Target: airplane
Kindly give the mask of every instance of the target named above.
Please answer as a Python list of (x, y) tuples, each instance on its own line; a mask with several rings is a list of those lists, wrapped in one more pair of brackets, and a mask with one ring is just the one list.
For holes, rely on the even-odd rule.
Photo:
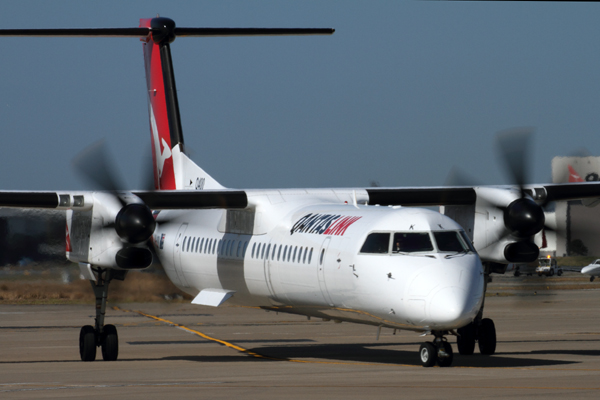
[(600, 276), (600, 259), (597, 259), (592, 263), (582, 268), (580, 272), (583, 274), (590, 275), (590, 282), (594, 281), (596, 276)]
[[(516, 184), (503, 186), (368, 188), (229, 189), (223, 186), (188, 157), (184, 145), (170, 46), (177, 37), (193, 37), (334, 34), (332, 29), (204, 28), (179, 27), (168, 17), (141, 19), (138, 28), (24, 29), (0, 30), (0, 36), (119, 36), (141, 38), (145, 65), (153, 163), (153, 186), (147, 190), (126, 190), (116, 185), (98, 145), (75, 160), (78, 169), (101, 188), (97, 191), (0, 191), (0, 207), (66, 210), (66, 257), (79, 265), (81, 275), (90, 280), (96, 299), (95, 324), (81, 327), (79, 339), (80, 360), (94, 361), (99, 347), (105, 361), (117, 360), (119, 351), (117, 328), (104, 322), (110, 281), (125, 279), (128, 272), (148, 268), (154, 261), (160, 262), (172, 283), (194, 297), (193, 304), (217, 307), (225, 303), (308, 316), (417, 332), (434, 337), (419, 346), (420, 365), (447, 367), (453, 363), (453, 349), (446, 336), (456, 335), (459, 354), (472, 355), (477, 342), (481, 354), (494, 355), (496, 347), (496, 330), (493, 320), (483, 317), (486, 286), (491, 273), (504, 273), (508, 264), (530, 262), (538, 258), (539, 250), (532, 238), (545, 227), (544, 205), (552, 201), (600, 197), (600, 184), (591, 182), (564, 184), (527, 184), (524, 163), (529, 135), (519, 129), (503, 132), (498, 143)], [(423, 206), (441, 206), (436, 212)]]

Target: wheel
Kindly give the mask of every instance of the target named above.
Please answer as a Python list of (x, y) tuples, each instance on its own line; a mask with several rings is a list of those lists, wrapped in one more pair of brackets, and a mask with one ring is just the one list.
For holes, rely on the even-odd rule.
[(518, 270), (514, 272), (514, 276), (517, 277), (519, 277), (521, 275), (520, 270), (519, 272)]
[(466, 326), (458, 329), (457, 345), (459, 354), (464, 355), (471, 355), (474, 353), (476, 338), (476, 329), (474, 324), (472, 322)]
[(481, 322), (478, 328), (478, 335), (477, 335), (480, 353), (486, 355), (491, 355), (495, 353), (496, 343), (496, 336), (495, 323), (490, 319), (486, 318), (481, 320)]
[(437, 362), (440, 367), (450, 367), (453, 361), (453, 352), (452, 347), (449, 342), (443, 341), (445, 342), (442, 342), (443, 349), (448, 355), (448, 357), (440, 357), (438, 356)]
[(549, 273), (549, 276), (553, 276), (554, 275), (554, 271), (552, 268)]
[(426, 343), (421, 344), (419, 352), (420, 360), (423, 367), (431, 367), (435, 365), (437, 358), (437, 351), (433, 343), (429, 342), (424, 342)]
[(117, 360), (118, 356), (118, 338), (117, 331), (115, 326), (110, 324), (104, 326), (103, 340), (101, 345), (102, 349), (102, 355), (104, 361), (113, 361)]
[(563, 272), (562, 269), (559, 269), (557, 273), (558, 276), (562, 276)]
[(79, 344), (80, 356), (82, 361), (94, 361), (96, 357), (96, 333), (94, 327), (88, 325), (81, 327), (79, 339)]
[(591, 276), (590, 278), (590, 282), (593, 282), (595, 278), (595, 276)]

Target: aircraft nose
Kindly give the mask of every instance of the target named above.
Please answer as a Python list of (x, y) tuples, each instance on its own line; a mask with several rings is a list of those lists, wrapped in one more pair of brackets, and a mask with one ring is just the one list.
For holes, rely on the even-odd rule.
[(437, 326), (441, 326), (449, 328), (456, 328), (461, 327), (471, 322), (476, 315), (479, 309), (477, 297), (471, 296), (466, 289), (458, 287), (446, 287), (437, 292), (431, 300), (429, 310), (429, 315), (432, 325)]
[(414, 324), (432, 329), (439, 329), (443, 330), (460, 328), (473, 320), (479, 311), (483, 302), (484, 290), (483, 269), (477, 255), (466, 255), (459, 258), (445, 258), (429, 264), (421, 269), (412, 279), (408, 285), (408, 300), (406, 304), (406, 310), (409, 321)]

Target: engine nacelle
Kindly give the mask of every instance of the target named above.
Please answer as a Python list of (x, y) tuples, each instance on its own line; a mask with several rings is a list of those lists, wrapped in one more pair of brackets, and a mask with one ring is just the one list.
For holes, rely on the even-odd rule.
[(136, 197), (127, 196), (128, 203), (124, 205), (114, 194), (103, 192), (94, 192), (93, 197), (93, 204), (90, 210), (83, 211), (67, 210), (67, 258), (74, 262), (88, 263), (99, 267), (121, 269), (143, 269), (152, 265), (153, 255), (145, 243), (155, 230), (156, 224), (150, 210)]
[(534, 200), (527, 196), (521, 198), (521, 193), (517, 190), (501, 188), (489, 188), (475, 188), (477, 197), (475, 205), (461, 206), (447, 206), (441, 211), (460, 224), (466, 231), (483, 261), (506, 264), (515, 262), (520, 263), (535, 261), (539, 254), (539, 249), (532, 239), (544, 226), (545, 220), (543, 209)]

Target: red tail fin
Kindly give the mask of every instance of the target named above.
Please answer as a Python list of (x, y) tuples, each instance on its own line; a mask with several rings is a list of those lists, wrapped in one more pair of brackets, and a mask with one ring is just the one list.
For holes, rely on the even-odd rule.
[[(151, 33), (147, 37), (142, 39), (143, 45), (148, 94), (149, 112), (152, 140), (152, 145), (154, 172), (154, 183), (156, 189), (172, 190), (176, 189), (175, 169), (172, 155), (174, 146), (183, 145), (183, 139), (181, 135), (181, 127), (171, 60), (168, 36), (158, 38)], [(173, 21), (165, 18), (140, 19), (140, 27), (148, 27), (155, 28), (161, 23), (165, 24)]]
[(585, 182), (585, 180), (581, 178), (571, 165), (568, 165), (569, 173), (569, 177), (568, 182), (572, 183), (573, 182)]

